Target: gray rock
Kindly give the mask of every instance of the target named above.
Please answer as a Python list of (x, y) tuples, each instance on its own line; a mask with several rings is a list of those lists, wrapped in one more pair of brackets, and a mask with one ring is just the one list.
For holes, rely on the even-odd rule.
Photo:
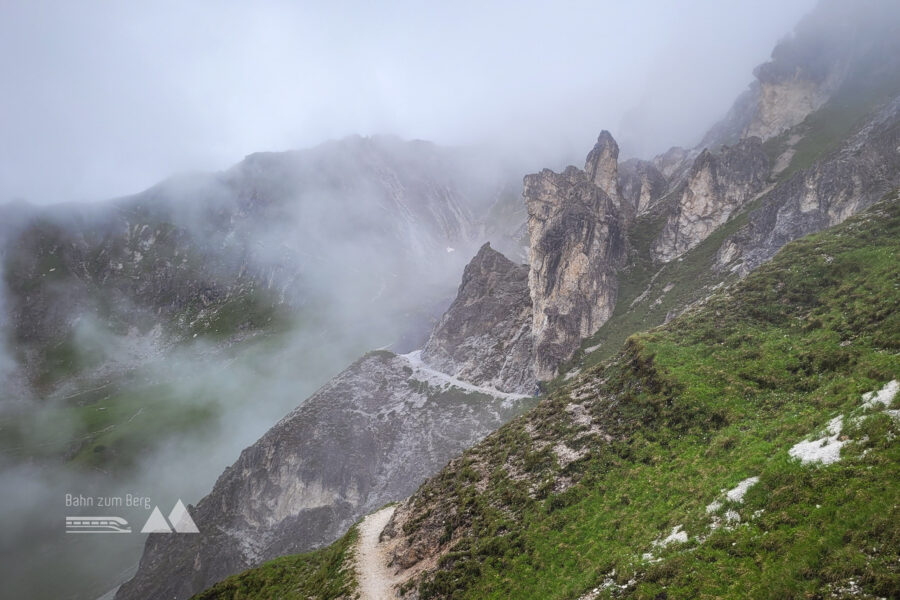
[(730, 218), (732, 214), (759, 193), (764, 187), (770, 168), (769, 161), (759, 138), (748, 138), (731, 147), (725, 146), (717, 155), (705, 149), (695, 160), (685, 181), (674, 191), (675, 201), (662, 231), (656, 241), (653, 249), (655, 258), (663, 262), (671, 261), (697, 245)]
[(491, 386), (500, 391), (533, 394), (537, 386), (533, 368), (532, 305), (528, 285), (528, 266), (515, 264), (487, 244), (483, 246), (465, 269), (457, 297), (436, 326), (422, 352), (422, 359), (434, 368), (474, 384)]
[(620, 164), (618, 169), (619, 177), (619, 189), (625, 204), (630, 207), (635, 215), (643, 214), (653, 207), (668, 191), (668, 181), (661, 171), (651, 162), (637, 159), (630, 159)]
[(596, 144), (587, 156), (584, 169), (589, 180), (602, 189), (613, 200), (618, 201), (620, 197), (618, 171), (618, 162), (619, 148), (609, 131), (603, 130), (599, 135)]
[(745, 274), (770, 258), (785, 244), (800, 237), (837, 224), (869, 206), (900, 184), (900, 96), (878, 111), (870, 118), (834, 152), (812, 166), (795, 174), (767, 195), (763, 206), (750, 214), (749, 223), (724, 241), (716, 255), (716, 268)]

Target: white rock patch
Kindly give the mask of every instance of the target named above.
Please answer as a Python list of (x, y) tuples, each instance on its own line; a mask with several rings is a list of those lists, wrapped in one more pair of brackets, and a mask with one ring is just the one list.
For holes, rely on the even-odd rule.
[(453, 375), (446, 374), (430, 367), (421, 358), (421, 349), (399, 356), (408, 362), (413, 371), (412, 378), (425, 383), (444, 389), (455, 387), (466, 391), (479, 393), (506, 400), (520, 400), (529, 397), (524, 394), (502, 392), (490, 386), (481, 386), (472, 384), (459, 379)]
[(665, 539), (653, 541), (653, 545), (657, 547), (665, 547), (673, 543), (686, 543), (688, 540), (688, 536), (686, 532), (682, 530), (682, 526), (680, 525), (674, 527), (671, 533)]
[(862, 395), (863, 404), (863, 408), (876, 408), (879, 404), (885, 407), (890, 406), (900, 388), (900, 383), (896, 380), (892, 380), (885, 385), (882, 389), (876, 392), (869, 392)]
[[(754, 476), (741, 481), (736, 487), (726, 493), (726, 497), (731, 501), (739, 503), (742, 503), (745, 495), (748, 490), (759, 481), (759, 477)], [(706, 512), (710, 512), (708, 506)]]
[(843, 416), (839, 416), (830, 421), (827, 430), (830, 435), (811, 441), (803, 441), (793, 446), (789, 451), (790, 456), (800, 459), (803, 464), (816, 463), (831, 464), (840, 460), (840, 449), (846, 444), (848, 440), (838, 441), (843, 423)]

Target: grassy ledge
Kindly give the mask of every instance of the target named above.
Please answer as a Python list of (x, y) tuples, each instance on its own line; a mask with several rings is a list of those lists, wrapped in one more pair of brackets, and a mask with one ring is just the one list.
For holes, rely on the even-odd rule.
[(258, 567), (227, 578), (205, 591), (193, 596), (191, 600), (245, 600), (252, 599), (307, 600), (314, 598), (320, 600), (334, 600), (355, 597), (356, 579), (352, 565), (353, 551), (359, 534), (355, 525), (341, 538), (329, 547), (308, 553), (277, 558)]

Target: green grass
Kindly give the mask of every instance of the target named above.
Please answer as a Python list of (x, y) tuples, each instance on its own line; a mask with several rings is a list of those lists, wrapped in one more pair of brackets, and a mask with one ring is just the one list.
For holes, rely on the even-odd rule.
[(327, 548), (304, 554), (281, 557), (265, 563), (261, 566), (227, 578), (211, 588), (192, 597), (192, 600), (235, 600), (258, 599), (283, 600), (325, 600), (353, 597), (356, 587), (355, 577), (351, 565), (352, 552), (358, 536), (357, 528), (353, 526), (347, 534)]
[[(900, 425), (883, 413), (861, 419), (860, 395), (900, 376), (900, 255), (900, 209), (894, 200), (831, 231), (796, 241), (742, 282), (661, 329), (630, 337), (622, 353), (589, 369), (567, 387), (557, 389), (526, 416), (499, 430), (424, 485), (411, 500), (415, 517), (404, 531), (416, 543), (438, 538), (446, 548), (438, 569), (415, 583), (422, 598), (574, 598), (610, 578), (620, 584), (635, 581), (617, 595), (636, 598), (809, 598), (845, 595), (851, 580), (874, 597), (900, 596)], [(846, 415), (848, 443), (839, 463), (821, 467), (804, 466), (789, 457), (788, 448), (820, 430), (836, 415)], [(724, 506), (740, 512), (741, 524), (711, 531), (706, 506), (750, 475), (760, 477), (741, 505)], [(583, 404), (612, 441), (585, 434), (565, 410), (578, 388), (590, 390)], [(562, 468), (551, 449), (561, 441), (585, 455)], [(691, 536), (688, 544), (653, 547), (678, 524)], [(649, 551), (659, 562), (643, 559)]]

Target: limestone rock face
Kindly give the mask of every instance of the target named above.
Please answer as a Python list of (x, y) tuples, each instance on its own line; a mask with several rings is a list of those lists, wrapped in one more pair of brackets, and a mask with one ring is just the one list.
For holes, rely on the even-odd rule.
[(744, 131), (744, 136), (756, 136), (764, 140), (775, 136), (801, 122), (810, 114), (820, 108), (829, 98), (834, 86), (810, 80), (799, 76), (784, 80), (760, 82), (756, 113)]
[(703, 140), (702, 146), (715, 148), (722, 144), (733, 144), (738, 138), (757, 136), (765, 141), (801, 124), (805, 118), (824, 106), (845, 84), (850, 83), (863, 95), (871, 82), (890, 80), (895, 77), (898, 40), (896, 29), (896, 3), (891, 0), (868, 0), (850, 3), (837, 0), (822, 0), (815, 9), (800, 21), (792, 34), (776, 45), (769, 60), (754, 71), (755, 80), (737, 100), (725, 118), (712, 129)]
[(651, 161), (654, 167), (656, 167), (664, 177), (671, 181), (679, 179), (679, 175), (683, 174), (690, 166), (694, 158), (696, 158), (697, 151), (675, 146), (671, 148), (666, 152), (655, 157)]
[(528, 284), (528, 266), (515, 264), (486, 243), (466, 267), (456, 299), (438, 322), (422, 352), (422, 359), (434, 368), (476, 385), (487, 385), (504, 392), (531, 394), (535, 392), (537, 383), (534, 375), (532, 325), (532, 304)]
[(210, 494), (189, 510), (201, 533), (193, 535), (150, 534), (137, 574), (117, 591), (116, 599), (185, 600), (225, 577), (283, 555), (307, 551), (332, 541), (362, 516), (392, 500), (403, 499), (453, 457), (522, 411), (525, 405), (508, 397), (496, 397), (437, 385), (434, 373), (421, 372), (421, 364), (411, 357), (376, 351), (355, 362), (241, 453), (239, 459), (220, 476)]
[[(597, 167), (588, 173), (569, 166), (561, 175), (547, 169), (525, 177), (524, 194), (529, 215), (530, 261), (529, 285), (534, 308), (533, 331), (535, 338), (535, 368), (537, 379), (548, 379), (555, 375), (558, 364), (569, 358), (583, 338), (591, 334), (611, 316), (615, 304), (617, 288), (616, 271), (624, 259), (626, 250), (625, 219), (622, 209), (595, 181), (608, 183), (605, 177), (597, 176), (603, 170)], [(591, 155), (602, 157), (606, 151), (612, 154), (612, 146), (607, 145)]]
[(654, 256), (659, 260), (665, 262), (675, 259), (701, 242), (723, 223), (739, 208), (759, 193), (764, 187), (770, 168), (768, 159), (758, 138), (748, 138), (731, 147), (726, 147), (716, 155), (706, 149), (697, 157), (686, 179), (675, 192), (677, 199), (663, 229), (654, 246)]

